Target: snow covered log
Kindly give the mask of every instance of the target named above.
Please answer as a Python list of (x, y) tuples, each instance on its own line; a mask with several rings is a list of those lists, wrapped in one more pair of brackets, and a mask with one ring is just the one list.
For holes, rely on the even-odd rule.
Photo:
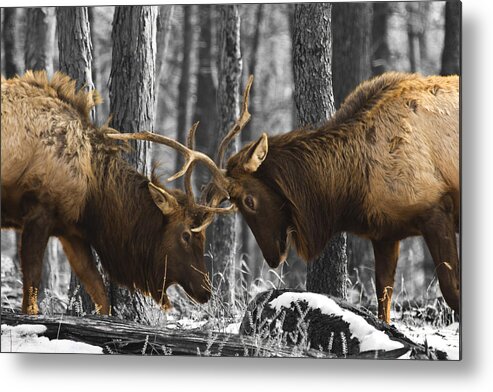
[(327, 295), (293, 290), (270, 290), (258, 294), (249, 305), (240, 327), (240, 334), (271, 342), (277, 340), (280, 344), (297, 345), (302, 351), (317, 350), (340, 357), (395, 359), (402, 357), (418, 359), (448, 359), (443, 351), (432, 350), (409, 339), (392, 326), (385, 323), (365, 309)]
[[(26, 328), (25, 324), (43, 328), (35, 330), (50, 340), (66, 340), (84, 343), (102, 348), (103, 353), (120, 354), (151, 355), (232, 356), (285, 357), (300, 356), (304, 357), (311, 356), (310, 352), (303, 353), (293, 352), (292, 347), (282, 347), (265, 345), (249, 337), (211, 331), (188, 330), (172, 331), (162, 328), (149, 326), (105, 316), (94, 316), (76, 317), (63, 315), (53, 316), (31, 316), (2, 309), (1, 314), (1, 324), (11, 326), (24, 325), (23, 330), (33, 328)], [(2, 352), (9, 352), (12, 345), (8, 337), (2, 337)], [(1, 331), (9, 334), (11, 329), (3, 327)], [(25, 349), (30, 352), (35, 350)], [(25, 345), (21, 347), (32, 347)]]

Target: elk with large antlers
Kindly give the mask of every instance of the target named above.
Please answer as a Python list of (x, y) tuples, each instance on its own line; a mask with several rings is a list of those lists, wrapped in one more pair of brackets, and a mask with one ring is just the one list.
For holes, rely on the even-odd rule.
[[(23, 294), (22, 311), (31, 314), (38, 313), (37, 295), (40, 282), (44, 250), (50, 235), (59, 238), (72, 268), (83, 284), (101, 313), (108, 314), (110, 310), (104, 285), (92, 256), (91, 247), (95, 248), (110, 279), (133, 290), (137, 289), (152, 296), (157, 303), (163, 306), (169, 305), (165, 290), (172, 284), (180, 284), (191, 299), (204, 304), (211, 296), (211, 287), (204, 261), (205, 226), (214, 214), (230, 210), (195, 204), (190, 183), (191, 172), (196, 161), (203, 162), (221, 183), (223, 175), (208, 157), (167, 138), (164, 144), (176, 149), (187, 157), (187, 164), (174, 177), (185, 175), (187, 185), (185, 193), (179, 190), (168, 190), (155, 179), (151, 181), (133, 168), (122, 158), (121, 153), (126, 147), (113, 139), (116, 131), (105, 126), (98, 127), (91, 123), (89, 112), (101, 100), (96, 92), (75, 91), (75, 81), (58, 72), (49, 81), (45, 72), (28, 72), (23, 76), (1, 81), (2, 108), (1, 133), (1, 225), (22, 231), (20, 252), (23, 277)], [(190, 130), (189, 145), (193, 148), (194, 127)]]
[[(226, 186), (230, 199), (237, 207), (251, 228), (268, 264), (274, 268), (284, 261), (291, 242), (301, 257), (308, 261), (318, 256), (332, 235), (342, 231), (351, 232), (371, 240), (374, 250), (379, 317), (388, 322), (400, 239), (422, 234), (431, 253), (444, 298), (452, 309), (459, 311), (460, 279), (456, 234), (459, 229), (460, 200), (459, 163), (459, 77), (423, 77), (417, 74), (387, 73), (359, 85), (346, 99), (342, 106), (328, 122), (319, 127), (297, 130), (270, 138), (264, 133), (258, 140), (247, 145), (228, 160), (225, 181), (209, 183), (205, 198), (223, 200), (217, 190)], [(239, 133), (249, 118), (246, 95), (242, 115), (221, 145), (217, 162), (221, 163), (227, 143)]]

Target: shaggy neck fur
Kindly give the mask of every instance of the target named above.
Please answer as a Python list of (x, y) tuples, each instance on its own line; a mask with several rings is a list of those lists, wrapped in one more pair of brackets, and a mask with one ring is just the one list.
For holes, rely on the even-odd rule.
[(300, 256), (309, 261), (319, 255), (327, 242), (334, 233), (348, 229), (344, 223), (359, 218), (359, 211), (354, 210), (354, 206), (359, 205), (363, 196), (360, 189), (354, 189), (346, 178), (337, 178), (336, 173), (340, 173), (343, 165), (346, 171), (350, 168), (352, 173), (351, 179), (358, 182), (357, 178), (363, 174), (355, 158), (351, 156), (352, 140), (337, 132), (328, 132), (322, 129), (314, 131), (299, 130), (283, 135), (269, 138), (269, 154), (255, 175), (287, 201), (292, 221), (291, 238)]
[(107, 163), (98, 180), (98, 191), (93, 193), (88, 201), (84, 215), (84, 225), (87, 235), (101, 259), (103, 266), (113, 280), (132, 289), (136, 287), (146, 292), (152, 292), (155, 288), (156, 282), (163, 271), (154, 271), (154, 265), (159, 265), (159, 260), (154, 261), (156, 257), (163, 257), (164, 253), (157, 244), (162, 243), (162, 236), (167, 223), (166, 218), (154, 204), (147, 187), (149, 180), (132, 168), (123, 160), (114, 158)]

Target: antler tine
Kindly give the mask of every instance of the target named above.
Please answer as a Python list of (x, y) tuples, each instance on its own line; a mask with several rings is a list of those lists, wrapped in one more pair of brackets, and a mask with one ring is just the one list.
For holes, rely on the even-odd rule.
[(202, 211), (208, 213), (207, 217), (206, 218), (203, 222), (201, 226), (191, 229), (192, 232), (199, 232), (203, 230), (209, 226), (213, 221), (215, 216), (215, 214), (228, 214), (236, 211), (236, 209), (235, 205), (231, 204), (230, 206), (223, 208), (217, 207), (213, 207), (201, 205), (199, 206)]
[[(185, 162), (181, 169), (166, 181), (170, 182), (184, 175), (187, 171), (192, 163), (196, 161), (200, 161), (207, 166), (213, 175), (213, 176), (223, 188), (226, 184), (226, 181), (222, 172), (216, 165), (213, 160), (206, 155), (200, 152), (192, 150), (173, 139), (160, 135), (145, 131), (147, 132), (114, 134), (107, 134), (107, 137), (114, 139), (127, 141), (130, 140), (141, 140), (154, 142), (160, 144), (166, 145), (175, 149), (184, 155), (185, 159)], [(194, 124), (194, 127), (199, 124)]]
[[(190, 202), (194, 202), (193, 190), (192, 183), (192, 177), (193, 169), (195, 165), (195, 161), (189, 165), (189, 166), (185, 174), (184, 184), (185, 190), (186, 195)], [(187, 140), (187, 147), (191, 150), (195, 150), (195, 134), (199, 124), (199, 121), (193, 124), (188, 133)]]
[(240, 117), (235, 123), (220, 143), (217, 154), (216, 159), (219, 168), (222, 169), (224, 166), (224, 158), (225, 152), (232, 139), (238, 134), (239, 134), (249, 121), (251, 117), (251, 115), (248, 110), (249, 96), (254, 77), (250, 75), (247, 82), (243, 96), (243, 99)]

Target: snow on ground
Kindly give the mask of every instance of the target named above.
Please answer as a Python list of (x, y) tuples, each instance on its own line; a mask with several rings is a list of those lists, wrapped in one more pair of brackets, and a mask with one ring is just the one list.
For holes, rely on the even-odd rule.
[(283, 307), (290, 308), (292, 303), (298, 301), (306, 301), (309, 307), (313, 309), (318, 309), (324, 314), (333, 315), (340, 315), (344, 321), (348, 323), (351, 334), (351, 338), (356, 338), (360, 343), (360, 352), (375, 350), (380, 350), (389, 351), (404, 347), (402, 343), (392, 340), (383, 332), (370, 325), (364, 318), (342, 308), (333, 300), (324, 295), (313, 293), (304, 293), (288, 292), (282, 294), (268, 304), (279, 311)]
[(84, 343), (61, 339), (59, 340), (50, 340), (46, 337), (42, 336), (37, 336), (46, 332), (46, 326), (42, 325), (26, 325), (10, 326), (2, 323), (1, 330), (1, 352), (20, 352), (31, 353), (35, 352), (42, 353), (74, 353), (103, 354), (102, 348)]
[(409, 338), (417, 343), (423, 344), (427, 341), (429, 347), (443, 351), (447, 353), (448, 359), (453, 360), (460, 360), (460, 346), (459, 341), (460, 334), (459, 323), (456, 322), (448, 326), (440, 328), (429, 325), (425, 325), (418, 327), (411, 326), (398, 322), (393, 323), (397, 329)]

